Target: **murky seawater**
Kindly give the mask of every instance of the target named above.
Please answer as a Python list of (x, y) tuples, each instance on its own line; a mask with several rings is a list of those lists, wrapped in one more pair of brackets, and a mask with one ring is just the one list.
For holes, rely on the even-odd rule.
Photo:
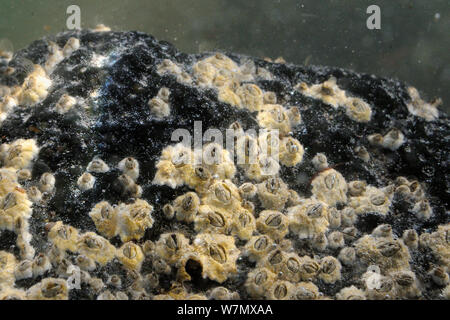
[[(66, 30), (67, 6), (77, 4), (81, 9), (82, 28), (92, 27), (101, 22), (116, 30), (140, 30), (173, 43), (181, 50), (191, 53), (208, 50), (233, 51), (254, 56), (275, 58), (281, 56), (287, 61), (299, 64), (314, 64), (339, 66), (382, 76), (397, 78), (419, 88), (425, 98), (441, 97), (444, 101), (444, 107), (448, 112), (450, 97), (450, 8), (448, 0), (418, 1), (397, 0), (378, 0), (372, 3), (364, 0), (343, 1), (247, 0), (179, 0), (175, 1), (159, 0), (146, 1), (142, 0), (75, 1), (59, 0), (1, 0), (0, 5), (0, 38), (7, 38), (11, 40), (16, 50), (43, 36)], [(369, 4), (377, 4), (381, 10), (381, 30), (369, 30), (366, 26), (367, 15), (366, 10)]]

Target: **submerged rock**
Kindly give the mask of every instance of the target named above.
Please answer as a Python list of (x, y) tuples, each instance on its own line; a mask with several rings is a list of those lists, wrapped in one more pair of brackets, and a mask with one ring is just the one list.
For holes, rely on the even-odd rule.
[[(191, 55), (180, 52), (172, 45), (140, 32), (85, 31), (64, 33), (35, 42), (6, 62), (15, 72), (0, 73), (0, 161), (0, 297), (74, 299), (119, 298), (146, 299), (227, 297), (280, 299), (333, 298), (401, 299), (406, 298), (447, 298), (449, 257), (449, 119), (438, 107), (440, 101), (424, 102), (417, 90), (401, 82), (337, 68), (277, 63), (236, 54), (210, 53)], [(243, 145), (244, 149), (231, 153), (220, 140), (203, 146), (203, 150), (219, 162), (207, 163), (205, 158), (195, 165), (185, 161), (196, 151), (171, 139), (175, 129), (186, 129), (193, 137), (195, 121), (201, 121), (201, 131), (234, 129), (236, 146)], [(262, 152), (267, 133), (248, 134), (249, 129), (277, 129), (275, 143), (267, 154)], [(73, 280), (74, 275), (80, 277), (80, 287), (72, 287), (60, 279)], [(248, 162), (249, 154), (255, 147), (256, 162)]]

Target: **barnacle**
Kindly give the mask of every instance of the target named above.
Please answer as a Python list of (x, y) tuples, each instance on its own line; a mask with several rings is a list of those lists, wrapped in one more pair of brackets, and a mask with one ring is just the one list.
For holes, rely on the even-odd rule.
[(332, 231), (328, 236), (328, 246), (333, 249), (335, 249), (343, 247), (345, 245), (343, 233), (339, 231)]
[(275, 280), (277, 275), (266, 268), (256, 268), (249, 272), (245, 284), (246, 289), (248, 294), (253, 298), (259, 299), (263, 297), (266, 293), (268, 289)]
[(269, 251), (273, 250), (273, 239), (266, 235), (258, 235), (256, 236), (252, 236), (247, 242), (244, 248), (243, 253), (248, 257), (250, 261), (256, 262), (260, 260), (267, 255)]
[(256, 229), (256, 222), (254, 217), (252, 213), (246, 209), (242, 208), (244, 209), (236, 210), (233, 214), (231, 225), (231, 233), (237, 237), (242, 240), (249, 240)]
[(194, 192), (189, 192), (180, 196), (175, 199), (173, 207), (174, 207), (175, 216), (178, 221), (193, 222), (195, 217), (198, 213), (200, 202), (198, 195)]
[(442, 100), (438, 99), (430, 103), (426, 102), (421, 98), (417, 89), (413, 87), (408, 87), (407, 90), (409, 95), (411, 99), (410, 103), (407, 104), (407, 106), (409, 113), (424, 119), (427, 121), (432, 121), (438, 118), (439, 112), (437, 108), (442, 102)]
[(32, 263), (32, 267), (33, 277), (37, 277), (43, 275), (52, 268), (52, 266), (49, 259), (45, 254), (41, 253), (34, 258), (34, 259)]
[(132, 157), (128, 157), (126, 158), (125, 158), (119, 162), (118, 167), (122, 172), (124, 174), (125, 174), (135, 181), (136, 181), (139, 176), (139, 164), (137, 160)]
[(100, 236), (93, 232), (88, 232), (81, 235), (80, 236), (77, 242), (77, 251), (85, 256), (94, 260), (101, 265), (104, 265), (113, 259), (116, 253), (116, 248), (106, 239)]
[(355, 262), (356, 258), (356, 252), (354, 248), (352, 247), (343, 247), (339, 253), (338, 258), (341, 263), (345, 265), (350, 266)]
[(391, 200), (393, 195), (386, 192), (385, 190), (379, 189), (369, 185), (370, 186), (366, 186), (365, 191), (359, 196), (351, 197), (349, 201), (349, 206), (354, 208), (356, 213), (359, 214), (367, 212), (377, 212), (384, 215), (388, 213), (391, 204)]
[(89, 215), (94, 222), (97, 229), (99, 233), (107, 238), (112, 238), (118, 234), (118, 216), (116, 208), (113, 208), (107, 201), (103, 201), (96, 204), (92, 210), (90, 211)]
[(67, 250), (74, 252), (77, 251), (78, 244), (77, 244), (79, 236), (77, 229), (71, 226), (63, 224), (63, 221), (57, 221), (50, 229), (48, 235), (49, 240), (59, 249), (64, 251)]
[(393, 151), (397, 150), (405, 141), (405, 138), (403, 134), (400, 130), (394, 128), (387, 133), (386, 134), (383, 138), (382, 146)]
[(289, 228), (289, 221), (287, 216), (282, 213), (278, 211), (272, 210), (263, 210), (260, 214), (256, 221), (257, 228), (261, 233), (266, 234), (270, 237), (275, 240), (279, 240), (283, 238), (289, 231), (288, 226)]
[(119, 228), (118, 233), (122, 241), (125, 242), (132, 240), (137, 240), (141, 239), (144, 235), (145, 231), (153, 226), (154, 220), (151, 214), (153, 211), (153, 206), (144, 200), (138, 199), (136, 201), (128, 205), (122, 203), (117, 207), (118, 221)]
[(43, 174), (42, 175), (39, 181), (39, 189), (43, 192), (49, 192), (53, 191), (55, 184), (55, 179), (54, 175), (48, 172), (47, 172)]
[(424, 199), (417, 202), (412, 209), (412, 211), (418, 218), (422, 220), (426, 220), (429, 219), (432, 213), (432, 209), (427, 199)]
[(291, 167), (296, 165), (302, 162), (304, 153), (304, 148), (297, 139), (290, 137), (286, 137), (281, 140), (280, 147), (279, 160), (282, 165)]
[(355, 287), (356, 286), (351, 286), (342, 289), (336, 294), (336, 298), (339, 300), (366, 300), (365, 294), (362, 290)]
[(331, 206), (332, 206), (338, 203), (347, 203), (347, 196), (346, 194), (348, 189), (347, 184), (344, 178), (340, 173), (333, 169), (322, 171), (319, 175), (315, 177), (311, 183), (312, 187), (312, 192), (315, 197), (319, 200), (324, 202)]
[(263, 207), (267, 209), (273, 209), (282, 210), (284, 207), (289, 197), (289, 193), (287, 185), (280, 178), (276, 177), (277, 178), (270, 178), (262, 182), (257, 185), (258, 197)]
[(144, 255), (140, 246), (132, 242), (126, 242), (122, 247), (118, 249), (116, 255), (124, 267), (128, 269), (140, 270), (142, 263), (144, 259)]
[(301, 200), (299, 205), (288, 208), (287, 215), (289, 219), (289, 229), (301, 239), (308, 238), (313, 238), (317, 234), (323, 233), (327, 231), (329, 224), (327, 219), (328, 213), (328, 206), (323, 202), (311, 198), (307, 199)]
[(180, 143), (174, 146), (169, 146), (163, 149), (160, 159), (156, 165), (157, 171), (154, 178), (153, 183), (159, 185), (167, 185), (173, 188), (183, 185), (185, 182), (185, 177), (192, 167), (191, 162), (193, 158), (193, 154), (191, 149), (186, 147)]
[(417, 249), (418, 245), (418, 241), (419, 237), (417, 233), (414, 229), (407, 229), (409, 230), (405, 230), (403, 233), (402, 239), (405, 245), (409, 247), (409, 249)]
[(5, 251), (0, 251), (0, 287), (6, 286), (5, 287), (11, 286), (14, 284), (15, 280), (14, 271), (16, 267), (16, 259), (14, 255)]
[(264, 93), (257, 85), (253, 84), (244, 84), (236, 90), (236, 93), (239, 97), (241, 101), (241, 105), (251, 111), (260, 111), (260, 110), (264, 103), (263, 100)]
[(148, 101), (148, 105), (151, 113), (158, 118), (164, 118), (169, 116), (171, 112), (171, 109), (169, 104), (161, 98), (157, 96), (155, 97), (154, 97)]
[(273, 282), (273, 283), (267, 290), (265, 294), (266, 299), (275, 300), (288, 300), (292, 294), (294, 289), (294, 287), (292, 283), (287, 281), (281, 280), (277, 280)]
[(52, 80), (48, 76), (46, 70), (38, 65), (34, 65), (34, 70), (25, 78), (20, 91), (18, 98), (18, 103), (28, 106), (32, 106), (45, 99), (48, 94), (48, 90), (52, 84)]
[(67, 283), (64, 279), (46, 278), (45, 279), (28, 289), (26, 295), (27, 299), (36, 300), (68, 300), (68, 290)]
[(409, 270), (409, 264), (410, 256), (407, 247), (399, 240), (395, 240), (387, 238), (376, 238), (371, 235), (366, 235), (355, 242), (354, 246), (358, 257), (367, 264), (375, 264), (379, 266), (384, 273), (392, 270)]
[(21, 169), (26, 168), (30, 166), (32, 160), (38, 155), (39, 149), (37, 145), (36, 140), (32, 139), (19, 139), (9, 144), (2, 144), (2, 151), (0, 154), (0, 159), (2, 160), (5, 167), (11, 167), (17, 169)]
[(63, 52), (64, 57), (68, 57), (74, 52), (79, 49), (80, 45), (80, 40), (74, 37), (70, 37), (67, 41), (62, 50)]
[(176, 264), (181, 257), (191, 250), (191, 245), (190, 247), (189, 241), (184, 234), (174, 232), (172, 233), (166, 233), (162, 234), (158, 240), (155, 245), (155, 252), (169, 264), (172, 265)]
[(314, 283), (310, 282), (300, 282), (296, 284), (295, 285), (292, 291), (290, 299), (297, 300), (314, 300), (319, 299), (320, 295), (319, 289), (318, 288)]
[(210, 187), (208, 192), (202, 199), (202, 203), (231, 210), (240, 208), (241, 200), (240, 194), (237, 186), (229, 180), (215, 181)]
[(98, 158), (94, 158), (88, 165), (86, 169), (88, 172), (101, 173), (105, 173), (109, 171), (110, 169), (109, 167), (102, 159)]
[(236, 248), (233, 237), (217, 234), (202, 233), (197, 235), (192, 244), (193, 251), (199, 260), (202, 267), (202, 274), (203, 278), (207, 277), (220, 283), (224, 282), (230, 274), (237, 272), (236, 265), (236, 261), (240, 253), (240, 251)]
[(334, 283), (339, 280), (340, 280), (341, 276), (341, 265), (339, 261), (334, 257), (330, 256), (329, 256), (322, 258), (320, 264), (320, 271), (318, 275), (318, 277), (324, 281), (326, 283)]
[(371, 115), (372, 111), (370, 105), (361, 99), (357, 98), (349, 98), (346, 102), (346, 114), (352, 119), (358, 122), (369, 122), (371, 118)]
[(90, 174), (91, 173), (85, 172), (78, 178), (77, 183), (78, 187), (83, 191), (88, 191), (86, 190), (92, 189), (95, 183), (95, 177)]
[(62, 114), (66, 113), (72, 109), (76, 104), (77, 102), (76, 98), (73, 97), (67, 94), (63, 94), (56, 104), (55, 107), (56, 111), (60, 114)]
[(274, 104), (267, 104), (263, 105), (260, 111), (257, 116), (258, 124), (263, 128), (274, 130), (278, 130), (281, 135), (287, 135), (291, 130), (291, 125), (289, 117), (286, 109), (282, 105)]

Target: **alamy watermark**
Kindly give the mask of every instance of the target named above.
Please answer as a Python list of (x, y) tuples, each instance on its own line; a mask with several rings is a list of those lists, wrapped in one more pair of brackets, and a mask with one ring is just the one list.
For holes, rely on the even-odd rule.
[(371, 15), (367, 18), (366, 23), (366, 25), (369, 30), (372, 30), (377, 29), (377, 30), (381, 29), (381, 10), (379, 6), (377, 5), (369, 5), (371, 6), (367, 7), (366, 13)]

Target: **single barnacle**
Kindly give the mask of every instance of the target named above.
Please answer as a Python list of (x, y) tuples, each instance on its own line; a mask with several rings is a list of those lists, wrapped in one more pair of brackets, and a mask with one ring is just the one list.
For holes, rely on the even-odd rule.
[(345, 105), (346, 107), (346, 113), (351, 119), (356, 121), (359, 122), (369, 122), (371, 118), (372, 111), (370, 105), (361, 99), (359, 98), (348, 98)]
[(245, 285), (247, 293), (253, 298), (259, 299), (263, 297), (270, 286), (276, 278), (276, 274), (275, 274), (266, 268), (256, 268), (249, 272), (246, 279)]
[(250, 239), (253, 233), (256, 229), (255, 219), (252, 213), (245, 209), (242, 209), (234, 213), (231, 225), (231, 233), (237, 237), (242, 240), (246, 240)]
[(314, 235), (312, 239), (311, 240), (311, 244), (313, 248), (319, 251), (324, 251), (328, 245), (328, 240), (325, 234), (326, 233), (321, 233)]
[(343, 229), (342, 232), (345, 241), (352, 242), (358, 238), (358, 230), (356, 227), (352, 226)]
[(309, 238), (313, 238), (315, 235), (323, 233), (327, 231), (329, 223), (327, 219), (328, 215), (328, 206), (322, 202), (311, 198), (300, 201), (300, 204), (296, 206), (288, 208), (287, 215), (289, 219), (289, 229), (301, 239)]
[(75, 262), (76, 264), (80, 269), (88, 272), (93, 271), (97, 268), (95, 261), (91, 258), (87, 257), (86, 255), (80, 254), (75, 258)]
[(26, 181), (31, 179), (32, 175), (31, 171), (28, 169), (21, 169), (17, 171), (17, 177), (19, 181)]
[(60, 114), (62, 114), (66, 113), (72, 109), (77, 103), (77, 100), (73, 97), (67, 94), (63, 94), (56, 104), (55, 107), (56, 111)]
[(395, 287), (395, 293), (398, 298), (403, 298), (412, 299), (416, 298), (420, 295), (420, 291), (417, 285), (417, 280), (414, 272), (410, 271), (399, 271), (391, 274), (394, 281)]
[(414, 206), (412, 210), (419, 219), (424, 220), (428, 220), (430, 217), (432, 213), (432, 209), (427, 199), (423, 199), (423, 200), (418, 201)]
[(118, 224), (120, 227), (118, 233), (122, 241), (125, 242), (132, 240), (137, 240), (141, 239), (144, 235), (146, 230), (153, 226), (154, 220), (151, 214), (153, 211), (153, 206), (144, 200), (138, 199), (135, 202), (128, 205), (120, 204), (117, 209), (118, 215)]
[(112, 238), (118, 234), (118, 225), (117, 210), (111, 206), (108, 202), (104, 201), (96, 204), (89, 214), (95, 225), (99, 233), (104, 236), (108, 238)]
[(62, 221), (59, 221), (48, 227), (50, 227), (48, 235), (49, 240), (59, 249), (65, 251), (63, 250), (68, 250), (74, 252), (77, 250), (77, 243), (79, 235), (78, 234), (78, 230), (71, 226), (62, 224)]
[(142, 193), (142, 188), (138, 185), (135, 182), (130, 176), (126, 174), (121, 174), (114, 183), (114, 188), (124, 196), (130, 197), (133, 198), (137, 198), (141, 197)]
[(175, 215), (175, 212), (174, 207), (170, 204), (165, 204), (162, 209), (163, 213), (165, 218), (170, 220), (171, 218), (172, 220)]
[(245, 245), (244, 254), (247, 255), (250, 261), (256, 262), (260, 260), (267, 255), (267, 253), (273, 249), (273, 240), (269, 236), (265, 235), (257, 235), (259, 236), (252, 236), (249, 240)]
[(301, 280), (302, 278), (301, 265), (302, 261), (300, 257), (295, 253), (288, 253), (285, 257), (284, 262), (284, 266), (282, 266), (282, 270), (279, 274), (279, 278), (285, 280), (287, 280), (293, 282), (297, 282)]
[(39, 253), (34, 259), (32, 265), (33, 276), (36, 277), (44, 275), (44, 274), (52, 268), (52, 266), (49, 259), (45, 254), (41, 253)]
[(70, 37), (67, 41), (62, 50), (64, 57), (69, 57), (74, 51), (78, 50), (80, 46), (80, 40), (74, 37)]
[(243, 183), (239, 188), (239, 192), (242, 198), (245, 199), (251, 199), (255, 196), (257, 192), (257, 188), (254, 184), (250, 182), (245, 182), (247, 183)]
[(186, 236), (180, 233), (165, 233), (160, 236), (159, 240), (155, 243), (155, 251), (158, 256), (165, 260), (168, 264), (172, 265), (176, 264), (181, 257), (182, 256), (191, 249), (189, 243), (189, 241)]
[(368, 136), (367, 138), (370, 144), (374, 146), (383, 146), (384, 141), (383, 143), (384, 138), (381, 134), (377, 133), (376, 133)]
[(438, 285), (441, 286), (445, 286), (449, 284), (449, 276), (445, 269), (442, 267), (437, 266), (439, 267), (435, 267), (428, 273), (431, 275), (431, 279)]
[(341, 225), (342, 220), (341, 217), (341, 211), (340, 211), (333, 207), (330, 207), (328, 211), (328, 215), (327, 219), (329, 223), (329, 227), (333, 229), (336, 229), (340, 227)]
[(78, 178), (77, 183), (77, 184), (80, 189), (80, 190), (85, 191), (92, 189), (96, 180), (94, 176), (87, 172), (85, 172)]
[(319, 290), (317, 286), (311, 282), (301, 282), (297, 284), (296, 284), (292, 292), (290, 299), (297, 300), (315, 300), (319, 298), (320, 294)]
[(300, 265), (301, 279), (304, 281), (310, 281), (314, 278), (316, 277), (320, 270), (320, 266), (319, 263), (312, 258), (308, 256), (304, 256), (300, 258)]
[(290, 137), (286, 137), (281, 140), (280, 146), (280, 150), (279, 155), (280, 163), (286, 166), (292, 167), (302, 162), (304, 153), (304, 148), (297, 139)]
[(347, 184), (344, 178), (340, 173), (333, 169), (328, 169), (330, 170), (323, 171), (311, 181), (313, 195), (319, 200), (324, 202), (331, 206), (332, 206), (338, 203), (347, 203), (347, 196), (346, 194), (348, 189)]
[(176, 198), (173, 206), (176, 218), (178, 221), (193, 222), (198, 212), (200, 204), (200, 200), (198, 196), (195, 192), (189, 192)]
[(404, 244), (408, 246), (410, 250), (411, 249), (417, 249), (418, 245), (418, 240), (419, 238), (417, 232), (413, 229), (408, 229), (410, 230), (405, 230), (402, 237)]
[(230, 180), (224, 180), (222, 181), (218, 181), (211, 185), (210, 189), (206, 196), (202, 200), (202, 202), (209, 205), (224, 208), (230, 210), (240, 208), (241, 198), (237, 186), (233, 184)]
[(350, 195), (353, 196), (361, 196), (365, 191), (367, 184), (365, 181), (356, 180), (348, 183), (348, 190)]
[(158, 97), (162, 100), (167, 103), (169, 103), (170, 91), (170, 89), (166, 87), (162, 87), (158, 92), (157, 97)]
[(365, 292), (361, 290), (352, 285), (352, 286), (341, 289), (336, 295), (337, 300), (366, 300)]
[(349, 266), (353, 265), (356, 259), (356, 252), (354, 248), (352, 247), (343, 247), (339, 253), (338, 257), (339, 261), (343, 263), (345, 265)]
[(288, 116), (290, 121), (291, 126), (294, 127), (301, 123), (302, 120), (300, 112), (298, 107), (294, 106), (291, 106), (287, 111)]
[(281, 280), (277, 280), (273, 282), (273, 283), (268, 289), (265, 294), (266, 299), (273, 300), (288, 300), (292, 294), (294, 288), (292, 283), (287, 281)]
[(240, 295), (236, 292), (232, 292), (226, 288), (224, 287), (219, 286), (214, 288), (207, 293), (208, 299), (213, 300), (238, 300)]
[(150, 109), (150, 111), (155, 117), (160, 118), (164, 118), (169, 116), (171, 112), (171, 109), (169, 104), (161, 98), (157, 96), (149, 100), (148, 105)]
[(262, 206), (266, 209), (273, 209), (282, 210), (289, 197), (289, 192), (287, 186), (280, 178), (276, 177), (274, 178), (270, 178), (261, 183), (257, 185), (258, 193), (258, 197), (261, 202)]
[(356, 213), (354, 209), (350, 207), (344, 207), (346, 208), (342, 209), (340, 213), (341, 221), (342, 226), (346, 227), (347, 226), (353, 226), (355, 223), (357, 219), (357, 217)]
[(27, 298), (31, 300), (68, 300), (68, 289), (66, 280), (62, 279), (49, 278), (45, 278), (40, 282), (36, 284), (27, 290)]
[(289, 224), (288, 217), (278, 211), (272, 210), (263, 210), (256, 221), (256, 224), (259, 232), (266, 234), (275, 240), (279, 240), (283, 238), (288, 232), (288, 226)]
[(339, 261), (334, 257), (330, 256), (328, 256), (321, 259), (319, 278), (323, 280), (326, 283), (334, 283), (339, 280), (340, 280), (341, 276), (341, 265)]
[(405, 141), (405, 138), (403, 134), (400, 130), (396, 129), (392, 129), (383, 137), (382, 144), (383, 147), (389, 149), (393, 151), (397, 150)]
[(344, 238), (343, 234), (342, 233), (338, 231), (333, 231), (335, 232), (331, 232), (328, 236), (328, 246), (333, 249), (335, 249), (343, 247), (345, 245)]
[(253, 112), (254, 111), (259, 111), (264, 104), (263, 99), (263, 93), (261, 89), (257, 85), (253, 84), (245, 84), (237, 89), (236, 94), (240, 97), (242, 107), (246, 108)]
[(316, 170), (323, 170), (327, 168), (329, 166), (328, 163), (326, 155), (323, 153), (317, 153), (312, 160), (312, 163)]
[(28, 260), (23, 260), (18, 264), (17, 264), (14, 271), (14, 275), (16, 279), (16, 280), (20, 280), (33, 277), (32, 266), (32, 261)]
[(100, 265), (104, 265), (113, 259), (116, 253), (116, 248), (110, 244), (108, 240), (100, 236), (93, 232), (88, 232), (82, 235), (81, 235), (77, 242), (77, 251), (82, 254), (94, 260), (100, 264)]
[(392, 226), (388, 224), (381, 224), (372, 231), (372, 236), (376, 237), (385, 238), (392, 238), (393, 234), (392, 233)]
[(137, 160), (132, 157), (128, 157), (126, 158), (125, 158), (119, 162), (118, 167), (121, 171), (122, 173), (127, 175), (135, 181), (136, 181), (139, 176), (139, 164)]
[(261, 109), (257, 116), (258, 124), (263, 128), (274, 130), (278, 130), (281, 135), (287, 135), (291, 130), (291, 126), (287, 111), (283, 106), (276, 104), (265, 104)]
[(437, 99), (430, 103), (426, 102), (421, 98), (419, 93), (417, 89), (413, 87), (408, 87), (407, 90), (411, 100), (407, 105), (408, 112), (414, 115), (422, 118), (428, 121), (432, 121), (438, 118), (439, 112), (437, 107), (442, 103), (442, 99)]
[(109, 167), (102, 159), (98, 158), (94, 158), (88, 165), (86, 170), (89, 172), (100, 173), (105, 173), (109, 171), (110, 169)]
[(140, 246), (132, 242), (126, 242), (121, 248), (117, 250), (117, 256), (119, 260), (126, 269), (140, 270), (142, 263), (144, 259), (144, 255)]
[(277, 102), (277, 97), (275, 93), (276, 92), (268, 91), (266, 92), (265, 92), (263, 96), (263, 100), (264, 104), (276, 104)]
[(363, 146), (356, 146), (354, 150), (356, 156), (365, 162), (371, 161), (370, 160), (370, 155), (366, 148)]
[(55, 184), (55, 178), (52, 173), (47, 172), (42, 175), (39, 181), (39, 189), (43, 192), (49, 192), (53, 191)]
[(207, 277), (220, 283), (224, 282), (231, 274), (237, 272), (236, 261), (240, 253), (240, 252), (236, 247), (233, 237), (217, 234), (202, 233), (197, 235), (192, 244), (193, 249), (193, 253), (184, 257), (183, 270), (179, 270), (180, 273), (187, 273), (183, 276), (190, 280), (191, 276), (185, 271), (186, 263), (195, 257), (202, 267), (202, 277), (205, 278)]

